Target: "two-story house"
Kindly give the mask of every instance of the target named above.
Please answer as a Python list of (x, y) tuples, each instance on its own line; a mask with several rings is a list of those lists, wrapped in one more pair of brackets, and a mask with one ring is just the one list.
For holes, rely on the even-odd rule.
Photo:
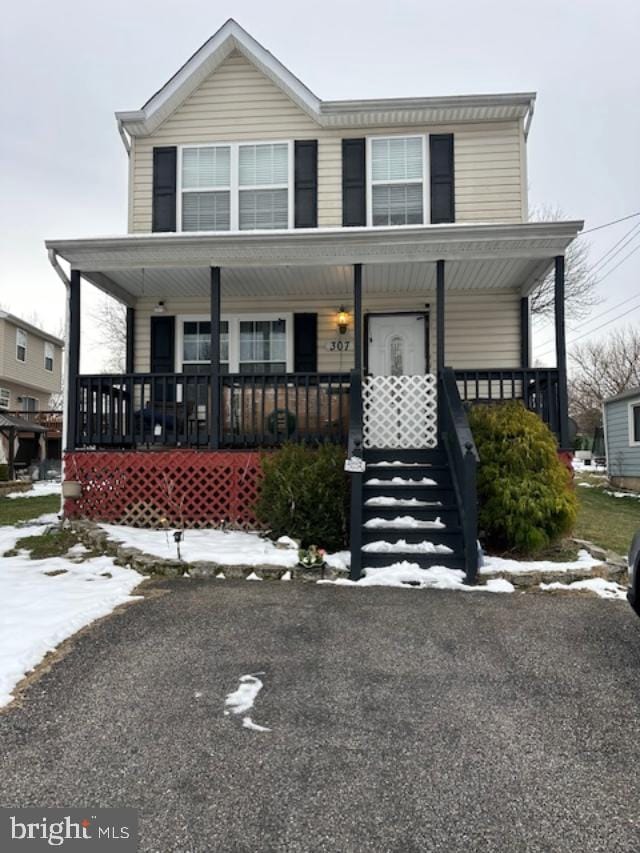
[(64, 341), (11, 314), (0, 310), (0, 464), (9, 464), (13, 475), (15, 467), (26, 466), (35, 461), (60, 456), (61, 419), (57, 413), (51, 418), (51, 397), (60, 394), (62, 386), (62, 353)]
[[(138, 110), (115, 114), (129, 162), (128, 234), (118, 237), (47, 241), (50, 260), (67, 285), (70, 315), (66, 477), (80, 484), (81, 496), (67, 507), (69, 513), (152, 525), (179, 493), (184, 518), (195, 527), (224, 520), (249, 525), (260, 468), (259, 450), (288, 440), (312, 442), (330, 440), (348, 443), (352, 484), (352, 574), (390, 557), (375, 547), (381, 532), (371, 528), (372, 515), (389, 519), (394, 559), (403, 559), (402, 543), (420, 543), (425, 534), (412, 521), (432, 522), (431, 538), (442, 545), (437, 561), (466, 568), (471, 580), (476, 570), (475, 449), (462, 403), (518, 397), (551, 425), (563, 450), (568, 448), (564, 314), (564, 253), (583, 225), (580, 221), (527, 222), (527, 142), (536, 96), (531, 93), (324, 102), (233, 20), (229, 20)], [(91, 283), (127, 305), (127, 358), (125, 375), (78, 375), (82, 282)], [(551, 269), (555, 269), (557, 368), (531, 368), (529, 294)], [(428, 566), (436, 557), (426, 548), (411, 558)], [(70, 263), (70, 278), (63, 272), (59, 257)], [(407, 506), (418, 507), (407, 522)]]

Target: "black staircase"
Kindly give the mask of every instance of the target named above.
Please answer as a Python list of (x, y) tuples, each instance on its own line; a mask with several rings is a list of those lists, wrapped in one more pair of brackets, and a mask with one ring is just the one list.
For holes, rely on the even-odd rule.
[(366, 466), (363, 473), (352, 473), (351, 542), (352, 556), (351, 577), (356, 580), (367, 567), (381, 567), (405, 561), (426, 569), (436, 565), (465, 571), (467, 583), (475, 583), (477, 571), (477, 516), (475, 482), (476, 451), (452, 371), (444, 368), (438, 380), (439, 439), (437, 448), (395, 449), (391, 448), (369, 449), (362, 447), (361, 395), (357, 386), (361, 376), (352, 374), (351, 403), (352, 428), (350, 432), (349, 455), (363, 460)]

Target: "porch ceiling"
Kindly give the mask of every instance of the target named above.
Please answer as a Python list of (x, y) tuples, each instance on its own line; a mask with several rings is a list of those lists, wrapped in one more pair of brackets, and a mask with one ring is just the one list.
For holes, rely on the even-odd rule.
[(51, 257), (60, 256), (88, 280), (129, 305), (141, 298), (205, 296), (209, 293), (209, 266), (221, 266), (224, 295), (252, 298), (309, 294), (321, 296), (349, 294), (353, 282), (352, 263), (362, 263), (364, 293), (402, 293), (435, 290), (435, 260), (446, 260), (446, 287), (451, 290), (516, 289), (526, 295), (549, 270), (555, 256), (563, 253), (582, 227), (581, 221), (509, 225), (459, 225), (395, 228), (331, 229), (229, 234), (159, 234), (90, 239), (46, 241)]

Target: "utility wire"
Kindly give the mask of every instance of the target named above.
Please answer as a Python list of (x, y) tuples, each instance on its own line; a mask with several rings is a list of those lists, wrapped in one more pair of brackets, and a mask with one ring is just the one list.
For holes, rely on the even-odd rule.
[(640, 211), (634, 213), (609, 222), (604, 223), (600, 225), (586, 230), (581, 232), (576, 236), (581, 237), (585, 235), (619, 223), (635, 217), (640, 216)]
[[(624, 248), (640, 236), (640, 222), (633, 227), (605, 253), (592, 264), (589, 270), (589, 273), (594, 273), (595, 269), (600, 265), (603, 267), (607, 266)], [(630, 237), (629, 237), (635, 230), (637, 233)], [(617, 251), (613, 252), (618, 246)], [(608, 261), (604, 259), (608, 257)]]
[[(637, 304), (627, 309), (621, 314), (602, 323), (594, 328), (587, 331), (569, 341), (568, 343), (572, 344), (584, 337), (592, 334), (610, 324), (626, 316), (631, 312), (640, 308), (640, 302)], [(554, 352), (553, 347), (552, 349), (548, 349), (538, 355), (541, 358)], [(620, 303), (616, 308), (625, 303)], [(637, 298), (637, 293), (636, 295), (631, 298)], [(627, 303), (630, 300), (626, 300)]]

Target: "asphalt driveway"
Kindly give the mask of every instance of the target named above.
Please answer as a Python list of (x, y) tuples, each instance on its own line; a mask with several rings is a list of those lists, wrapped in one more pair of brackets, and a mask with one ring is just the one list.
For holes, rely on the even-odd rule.
[[(129, 806), (140, 810), (143, 851), (488, 851), (607, 851), (640, 850), (640, 623), (624, 603), (572, 596), (471, 594), (412, 590), (331, 588), (280, 583), (180, 580), (151, 583), (152, 596), (91, 627), (74, 641), (65, 657), (27, 689), (21, 701), (0, 715), (0, 805)], [(249, 731), (223, 712), (224, 695), (236, 689), (240, 675), (259, 672), (264, 683), (251, 715), (271, 732)]]

